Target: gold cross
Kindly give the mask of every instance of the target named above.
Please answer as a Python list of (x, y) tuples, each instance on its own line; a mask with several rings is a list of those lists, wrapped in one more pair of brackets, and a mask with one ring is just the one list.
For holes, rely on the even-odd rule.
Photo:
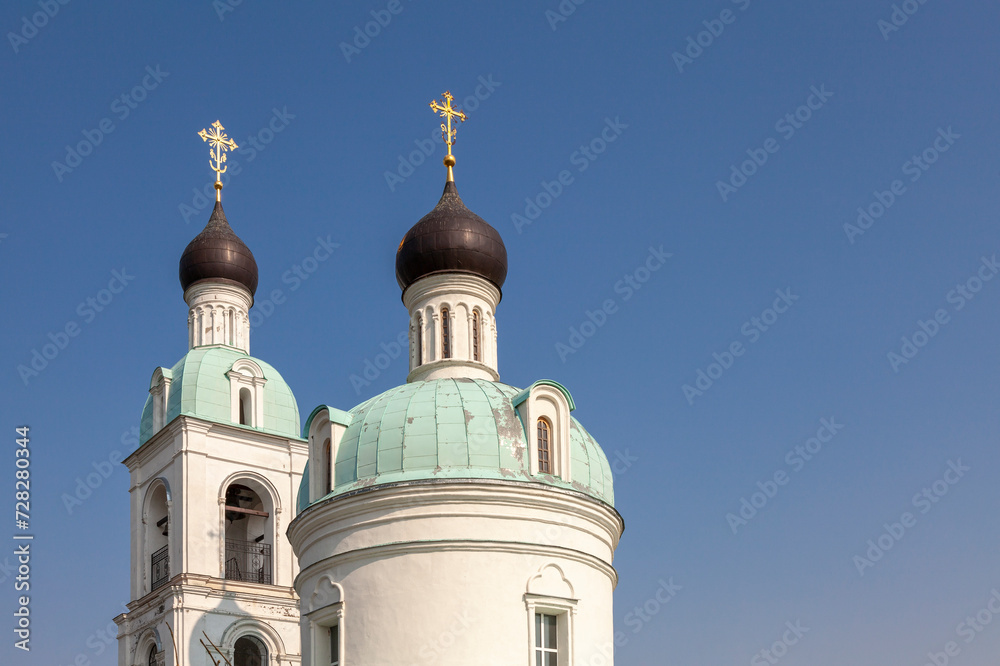
[(429, 106), (443, 118), (446, 118), (446, 124), (441, 122), (442, 137), (447, 146), (448, 153), (444, 159), (444, 163), (448, 170), (448, 182), (454, 181), (452, 168), (455, 163), (455, 159), (452, 153), (452, 148), (457, 132), (457, 127), (452, 129), (452, 118), (456, 118), (461, 122), (467, 121), (467, 116), (462, 111), (454, 109), (452, 106), (453, 97), (448, 90), (443, 93), (444, 104), (439, 103), (435, 100), (431, 102)]
[(238, 148), (237, 144), (223, 132), (224, 128), (218, 120), (211, 125), (211, 131), (204, 129), (197, 134), (204, 140), (210, 142), (210, 166), (218, 174), (215, 186), (217, 193), (217, 202), (221, 200), (221, 191), (222, 187), (221, 174), (226, 172), (228, 167), (222, 165), (227, 161), (226, 152)]

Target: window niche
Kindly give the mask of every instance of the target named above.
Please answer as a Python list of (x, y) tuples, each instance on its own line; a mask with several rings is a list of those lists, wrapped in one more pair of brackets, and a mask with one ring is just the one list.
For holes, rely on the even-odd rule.
[(557, 383), (549, 380), (540, 380), (511, 399), (523, 424), (530, 457), (530, 474), (535, 475), (551, 475), (568, 482), (572, 482), (570, 447), (571, 412), (576, 408), (572, 398), (566, 389)]
[(578, 600), (574, 598), (574, 588), (563, 572), (562, 568), (555, 564), (547, 564), (528, 580), (524, 597), (528, 616), (530, 663), (537, 666), (569, 666), (573, 665), (574, 623)]
[(251, 360), (247, 359), (239, 359), (226, 374), (230, 381), (231, 395), (231, 418), (233, 423), (260, 429), (264, 427), (264, 409), (263, 402), (266, 380), (259, 365)]

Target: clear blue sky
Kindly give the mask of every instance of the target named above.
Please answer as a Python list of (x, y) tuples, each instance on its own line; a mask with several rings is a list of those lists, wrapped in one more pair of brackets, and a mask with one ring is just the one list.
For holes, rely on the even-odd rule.
[[(0, 584), (0, 662), (66, 666), (80, 653), (94, 664), (116, 664), (115, 646), (98, 655), (102, 631), (128, 598), (128, 474), (119, 464), (70, 515), (64, 501), (97, 464), (128, 452), (154, 367), (174, 364), (186, 351), (186, 309), (177, 279), (177, 260), (210, 213), (194, 193), (214, 178), (198, 131), (218, 118), (240, 145), (224, 195), (228, 220), (255, 253), (261, 273), (251, 351), (281, 370), (305, 414), (320, 402), (346, 408), (405, 380), (405, 363), (395, 360), (366, 387), (352, 382), (407, 323), (394, 277), (394, 252), (404, 232), (437, 202), (444, 179), (442, 144), (411, 172), (401, 165), (437, 127), (427, 103), (449, 88), (470, 113), (456, 143), (458, 186), (467, 204), (505, 237), (511, 269), (498, 313), (501, 379), (519, 387), (545, 376), (571, 388), (582, 421), (614, 460), (632, 461), (616, 479), (617, 506), (628, 526), (617, 554), (616, 627), (625, 638), (617, 663), (699, 665), (770, 663), (759, 651), (780, 641), (781, 664), (923, 664), (954, 640), (952, 664), (992, 664), (1000, 647), (1000, 618), (978, 632), (961, 623), (983, 609), (1000, 583), (998, 400), (1000, 282), (989, 260), (1000, 252), (998, 4), (910, 0), (895, 16), (890, 0), (778, 3), (749, 0), (658, 4), (589, 0), (558, 21), (559, 2), (437, 3), (402, 1), (400, 14), (381, 14), (390, 3), (242, 3), (219, 16), (220, 1), (67, 3), (48, 19), (38, 2), (16, 0), (1, 7), (0, 272), (6, 325), (0, 329), (5, 524), (0, 533), (13, 534), (14, 426), (31, 425), (33, 650), (28, 656), (12, 648), (13, 580)], [(76, 333), (36, 377), (17, 371), (69, 324)], [(572, 354), (557, 350), (609, 299), (611, 313)], [(316, 247), (319, 237), (340, 247), (304, 281), (292, 272)], [(654, 615), (634, 615), (670, 579), (682, 589)], [(820, 428), (832, 419), (836, 434), (807, 460), (797, 452)], [(363, 48), (347, 49), (374, 13), (390, 20)], [(870, 567), (858, 561), (880, 537), (893, 547)], [(670, 257), (651, 274), (641, 267), (660, 246)], [(102, 295), (115, 270), (126, 274), (126, 288)], [(743, 499), (763, 506), (743, 524), (737, 521)], [(855, 229), (861, 206), (880, 216)], [(276, 289), (281, 301), (266, 318), (262, 308)], [(517, 229), (511, 214), (537, 218)], [(809, 628), (799, 639), (785, 623)]]

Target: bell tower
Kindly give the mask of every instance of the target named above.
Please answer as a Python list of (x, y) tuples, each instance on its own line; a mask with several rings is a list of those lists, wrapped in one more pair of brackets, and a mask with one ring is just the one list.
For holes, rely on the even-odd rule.
[(119, 666), (211, 666), (228, 661), (233, 666), (281, 666), (300, 663), (298, 600), (292, 586), (298, 567), (284, 532), (293, 514), (293, 505), (307, 456), (307, 445), (300, 436), (298, 407), (291, 389), (271, 365), (249, 355), (249, 316), (259, 275), (253, 254), (229, 225), (220, 200), (226, 151), (237, 148), (218, 121), (199, 135), (211, 145), (218, 197), (206, 227), (188, 245), (180, 258), (179, 277), (188, 308), (188, 352), (175, 365), (154, 370), (141, 420), (139, 448), (123, 461), (130, 471), (131, 574), (129, 611), (114, 618), (119, 627)]

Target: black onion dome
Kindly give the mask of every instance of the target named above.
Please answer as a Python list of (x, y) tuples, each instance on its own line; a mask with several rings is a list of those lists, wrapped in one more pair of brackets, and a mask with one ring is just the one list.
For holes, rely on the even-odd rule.
[(489, 224), (466, 207), (459, 196), (454, 182), (448, 181), (445, 186), (442, 197), (434, 209), (418, 221), (405, 235), (398, 249), (396, 259), (396, 275), (398, 284), (404, 291), (417, 280), (430, 274), (446, 272), (462, 272), (476, 274), (492, 282), (498, 289), (502, 288), (508, 269), (506, 248), (498, 232)]
[(254, 295), (258, 281), (258, 268), (252, 252), (230, 227), (220, 202), (216, 202), (214, 210), (204, 230), (189, 243), (182, 255), (179, 266), (179, 276), (182, 287), (185, 291), (192, 285), (203, 280), (229, 281), (244, 286)]

